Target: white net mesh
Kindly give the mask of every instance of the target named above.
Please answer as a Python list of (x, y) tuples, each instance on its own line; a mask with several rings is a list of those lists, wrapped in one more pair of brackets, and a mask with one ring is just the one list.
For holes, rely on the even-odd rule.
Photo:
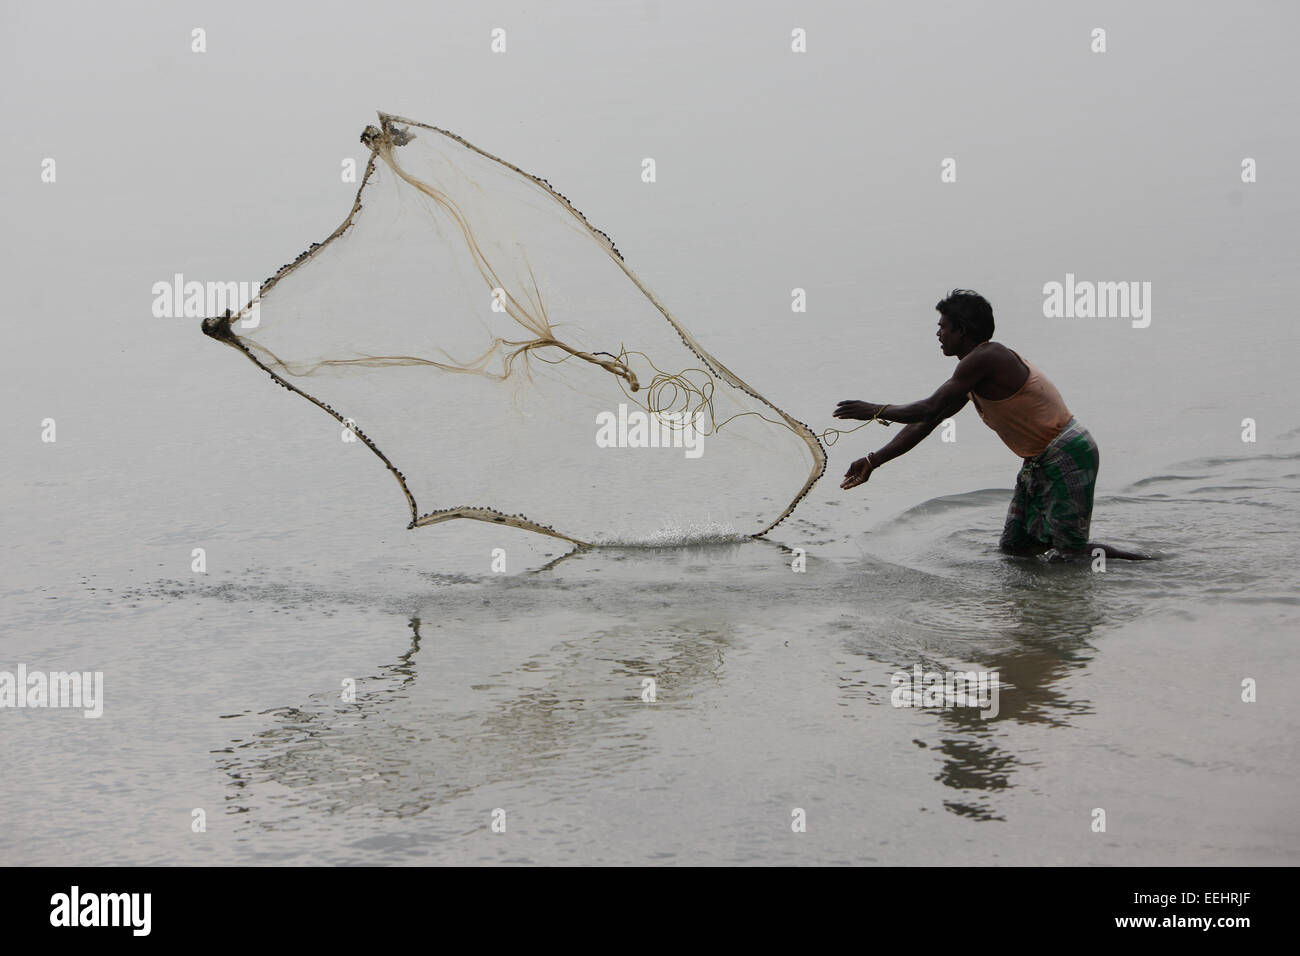
[(391, 469), (408, 501), (412, 527), (463, 517), (496, 522), (589, 544), (662, 540), (666, 529), (704, 537), (762, 534), (784, 518), (824, 471), (826, 455), (811, 430), (775, 407), (706, 352), (627, 268), (613, 243), (547, 184), (442, 130), (384, 114), (361, 137), (372, 152), (351, 213), (335, 233), (280, 270), (238, 314), (205, 319), (204, 332), (239, 349), (279, 381), (348, 424)]

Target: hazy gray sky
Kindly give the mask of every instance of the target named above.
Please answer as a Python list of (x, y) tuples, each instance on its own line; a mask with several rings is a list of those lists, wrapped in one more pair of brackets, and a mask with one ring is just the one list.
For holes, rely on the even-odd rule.
[[(1282, 280), (1295, 263), (1297, 72), (1292, 51), (1300, 11), (1293, 3), (832, 3), (222, 4), (9, 4), (4, 11), (5, 148), (0, 159), (8, 226), (3, 250), (13, 307), (29, 319), (13, 325), (9, 363), (27, 369), (33, 357), (82, 369), (125, 345), (141, 362), (204, 348), (190, 324), (150, 318), (151, 284), (179, 272), (202, 279), (261, 279), (340, 223), (356, 187), (340, 180), (340, 162), (365, 157), (356, 137), (379, 108), (444, 127), (550, 181), (614, 239), (635, 269), (721, 359), (743, 357), (750, 380), (799, 377), (765, 389), (797, 413), (845, 396), (819, 370), (834, 355), (854, 356), (843, 377), (871, 373), (885, 397), (933, 388), (932, 304), (947, 287), (973, 286), (992, 298), (1004, 327), (1027, 353), (1079, 359), (1057, 374), (1076, 390), (1104, 375), (1133, 384), (1155, 367), (1178, 368), (1235, 355), (1245, 389), (1273, 399), (1287, 378), (1275, 333), (1295, 342)], [(1071, 272), (1086, 279), (1154, 282), (1155, 321), (1139, 333), (1122, 322), (1067, 325), (1042, 318), (1042, 286)], [(788, 303), (792, 286), (809, 289), (810, 312), (793, 321)], [(1239, 181), (1243, 157), (1258, 161), (1258, 183)], [(641, 159), (657, 160), (658, 183), (639, 181)], [(957, 182), (940, 183), (940, 162), (956, 159)], [(57, 161), (57, 183), (41, 182), (43, 159)], [(793, 29), (806, 30), (807, 53), (791, 52)], [(206, 53), (192, 52), (194, 28), (205, 30)], [(506, 53), (491, 51), (495, 28), (505, 30)], [(1106, 52), (1092, 52), (1096, 27), (1106, 29)], [(45, 401), (26, 388), (16, 401)]]

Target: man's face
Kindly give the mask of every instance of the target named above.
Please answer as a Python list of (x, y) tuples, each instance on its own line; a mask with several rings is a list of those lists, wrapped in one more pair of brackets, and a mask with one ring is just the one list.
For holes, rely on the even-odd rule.
[(954, 355), (958, 353), (960, 342), (963, 336), (958, 327), (947, 316), (940, 316), (937, 333), (943, 355)]

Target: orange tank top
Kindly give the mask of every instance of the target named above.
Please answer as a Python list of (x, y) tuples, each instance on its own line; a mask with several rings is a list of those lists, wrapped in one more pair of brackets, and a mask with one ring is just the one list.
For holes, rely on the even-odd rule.
[(1015, 454), (1023, 458), (1032, 458), (1042, 453), (1073, 417), (1055, 386), (1033, 365), (1013, 352), (1029, 369), (1029, 375), (1022, 387), (1010, 397), (997, 401), (979, 398), (973, 392), (968, 394), (981, 417)]

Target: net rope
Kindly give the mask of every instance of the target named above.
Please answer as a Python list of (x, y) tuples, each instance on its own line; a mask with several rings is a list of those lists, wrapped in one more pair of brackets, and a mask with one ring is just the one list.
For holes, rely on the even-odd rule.
[[(370, 153), (351, 210), (338, 228), (272, 275), (241, 311), (203, 320), (204, 333), (240, 351), (276, 381), (336, 418), (383, 462), (399, 483), (410, 510), (409, 529), (456, 519), (484, 520), (591, 546), (621, 516), (618, 480), (636, 484), (652, 510), (708, 514), (708, 501), (723, 502), (738, 487), (726, 519), (754, 537), (765, 534), (788, 516), (826, 470), (824, 449), (847, 431), (831, 428), (816, 433), (766, 399), (703, 348), (629, 268), (611, 239), (546, 182), (440, 128), (382, 113), (360, 136)], [(616, 399), (648, 415), (669, 432), (691, 429), (708, 438), (741, 429), (695, 481), (678, 463), (646, 458), (634, 463), (596, 457), (573, 424)], [(590, 473), (591, 517), (572, 502), (521, 481), (497, 481), (492, 493), (524, 502), (529, 511), (507, 512), (485, 502), (420, 509), (406, 460), (420, 464), (421, 495), (476, 494), (493, 482), (434, 449), (445, 430), (452, 448), (480, 440), (483, 458), (501, 460), (508, 430), (521, 449), (533, 452), (532, 472), (563, 489)], [(499, 397), (486, 392), (492, 412), (475, 424), (476, 405), (425, 426), (411, 408), (463, 400), (429, 379), (393, 381), (399, 369), (420, 369), (514, 386), (514, 404), (531, 388), (550, 411), (550, 429), (522, 430)], [(476, 280), (521, 334), (492, 333), (486, 347), (472, 347), (476, 326), (496, 319), (466, 306)], [(656, 355), (675, 350), (653, 327), (665, 321), (693, 361), (668, 364), (626, 339), (653, 341)], [(368, 232), (359, 249), (336, 251), (352, 242), (381, 178), (377, 232)], [(419, 341), (419, 350), (366, 348), (360, 339), (372, 334), (385, 341)], [(613, 395), (573, 368), (599, 368), (618, 388)], [(588, 254), (592, 244), (620, 270), (617, 277)], [(575, 340), (579, 332), (619, 342), (598, 347)], [(580, 295), (565, 287), (570, 266), (579, 276)], [(428, 271), (438, 273), (415, 293), (405, 291)], [(579, 314), (579, 320), (556, 323), (553, 309)], [(409, 169), (406, 154), (422, 142), (426, 153), (411, 154), (421, 170)], [(537, 380), (538, 368), (554, 370), (555, 382)], [(797, 481), (782, 503), (777, 485)], [(250, 330), (248, 321), (259, 314), (266, 322)], [(373, 271), (376, 288), (362, 288)], [(541, 237), (517, 242), (515, 234)]]

